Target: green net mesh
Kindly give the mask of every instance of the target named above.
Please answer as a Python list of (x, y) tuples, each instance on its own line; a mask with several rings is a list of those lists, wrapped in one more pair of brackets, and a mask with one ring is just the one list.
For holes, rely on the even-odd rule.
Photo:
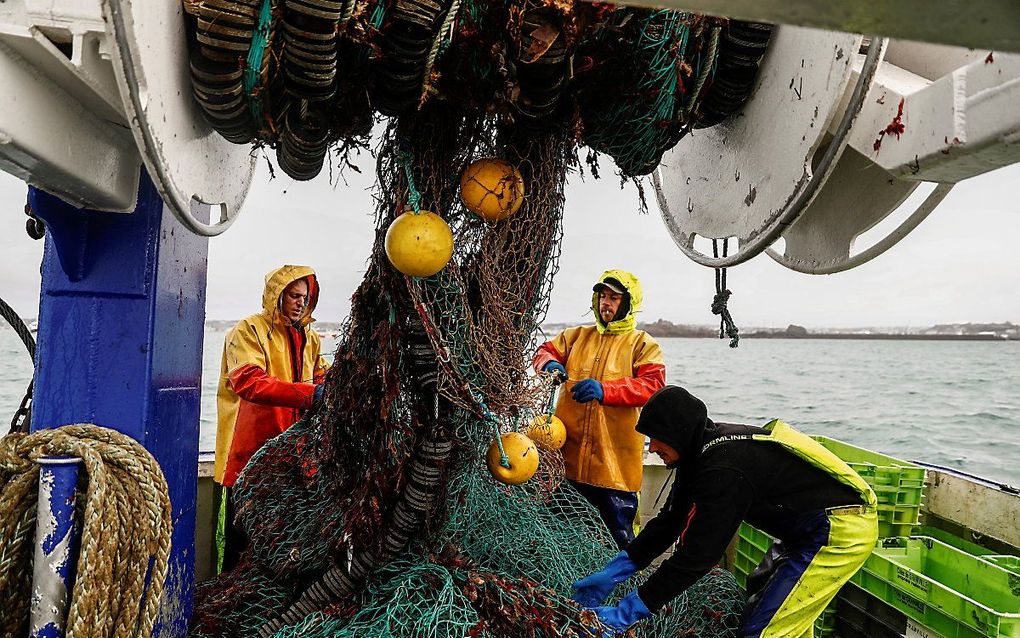
[[(216, 1), (188, 0), (193, 59), (201, 61), (195, 92), (218, 131), (278, 148), (283, 169), (300, 177), (319, 170), (324, 155), (366, 145), (373, 106), (393, 114), (376, 148), (376, 234), (363, 281), (354, 296), (319, 407), (255, 454), (232, 490), (237, 522), (249, 541), (239, 566), (198, 587), (191, 634), (204, 637), (457, 636), (587, 636), (598, 619), (569, 600), (572, 582), (601, 568), (618, 551), (596, 512), (564, 479), (561, 453), (542, 450), (536, 476), (513, 488), (494, 481), (485, 458), (498, 433), (522, 430), (548, 407), (551, 382), (528, 371), (559, 259), (566, 176), (580, 167), (576, 148), (585, 142), (613, 155), (626, 175), (658, 158), (698, 109), (689, 92), (712, 68), (710, 23), (682, 14), (538, 0), (499, 2), (265, 0), (273, 22), (265, 33), (268, 55), (249, 99), (260, 100), (262, 123), (248, 132), (250, 108), (239, 115), (242, 124), (220, 118), (208, 86), (226, 86), (224, 41), (201, 17)], [(744, 598), (731, 575), (715, 570), (669, 606), (634, 629), (638, 636), (734, 636)], [(452, 259), (440, 273), (426, 278), (404, 277), (389, 264), (383, 247), (386, 230), (408, 207), (435, 212), (450, 225), (456, 243)], [(489, 223), (465, 209), (458, 195), (459, 177), (470, 161), (498, 156), (518, 168), (528, 189), (521, 209), (504, 221)], [(571, 58), (591, 61), (592, 81), (570, 80)], [(623, 72), (611, 62), (630, 51), (644, 73)], [(616, 100), (601, 104), (590, 89), (600, 84)], [(617, 588), (615, 601), (641, 581), (638, 577)]]

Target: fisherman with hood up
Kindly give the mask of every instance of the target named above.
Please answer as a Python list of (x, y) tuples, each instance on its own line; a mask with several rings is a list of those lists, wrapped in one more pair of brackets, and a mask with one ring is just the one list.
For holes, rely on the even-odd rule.
[(592, 304), (596, 325), (571, 327), (539, 347), (533, 362), (536, 371), (554, 375), (563, 384), (554, 413), (564, 422), (567, 436), (563, 449), (566, 478), (597, 510), (621, 549), (634, 538), (634, 527), (638, 506), (637, 494), (642, 484), (644, 437), (634, 429), (642, 405), (665, 384), (665, 368), (660, 347), (653, 338), (636, 327), (636, 316), (642, 301), (642, 286), (633, 274), (620, 270), (607, 270), (593, 287)]
[(243, 543), (233, 525), (229, 491), (254, 453), (268, 441), (291, 426), (322, 392), (321, 384), (329, 363), (320, 355), (320, 337), (309, 326), (314, 320), (312, 315), (318, 299), (319, 288), (313, 268), (303, 266), (286, 265), (266, 274), (261, 312), (243, 319), (226, 335), (217, 394), (218, 422), (215, 463), (218, 570), (231, 567)]
[[(656, 517), (601, 571), (576, 582), (574, 599), (586, 607), (593, 607), (603, 623), (617, 633), (654, 614), (716, 566), (743, 520), (778, 539), (761, 566), (752, 575), (761, 586), (756, 591), (748, 578), (750, 596), (738, 635), (742, 638), (810, 637), (813, 623), (840, 589), (865, 562), (877, 539), (877, 498), (870, 486), (845, 463), (814, 440), (776, 419), (761, 427), (712, 422), (703, 403), (683, 388), (668, 385), (647, 402), (636, 429), (650, 438), (649, 451), (658, 454), (675, 473), (668, 499)], [(600, 606), (616, 585), (645, 567), (675, 543), (674, 553), (639, 586), (615, 606)]]

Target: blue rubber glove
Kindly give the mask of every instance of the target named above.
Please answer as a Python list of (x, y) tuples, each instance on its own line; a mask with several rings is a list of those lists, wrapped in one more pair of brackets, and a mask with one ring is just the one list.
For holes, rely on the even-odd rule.
[(623, 633), (632, 625), (639, 621), (650, 617), (652, 613), (646, 606), (639, 596), (636, 589), (626, 596), (615, 606), (601, 606), (594, 609), (603, 624), (612, 629), (617, 633)]
[(574, 594), (572, 599), (585, 607), (595, 607), (602, 604), (618, 583), (625, 581), (637, 571), (637, 567), (629, 557), (626, 551), (620, 551), (602, 570), (573, 583)]
[(586, 403), (595, 400), (602, 402), (604, 395), (602, 384), (594, 379), (588, 378), (580, 381), (571, 388), (571, 393), (574, 400), (579, 403)]
[(554, 375), (554, 383), (558, 384), (564, 382), (568, 377), (565, 367), (560, 363), (556, 361), (549, 361), (543, 366), (542, 371)]
[(313, 394), (313, 400), (312, 404), (315, 405), (321, 402), (322, 398), (324, 394), (324, 384), (316, 384)]

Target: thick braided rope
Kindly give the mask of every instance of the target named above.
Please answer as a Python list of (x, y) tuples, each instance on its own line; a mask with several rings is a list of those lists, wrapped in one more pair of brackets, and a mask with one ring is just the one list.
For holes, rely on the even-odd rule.
[(716, 26), (711, 29), (710, 36), (707, 43), (707, 50), (703, 53), (704, 57), (700, 62), (700, 67), (696, 82), (685, 109), (685, 119), (689, 119), (691, 115), (696, 109), (701, 98), (701, 92), (707, 80), (713, 73), (716, 65), (718, 54), (718, 46), (722, 29), (721, 27)]
[(444, 20), (439, 29), (434, 40), (427, 57), (423, 75), (422, 96), (422, 101), (427, 99), (431, 83), (431, 73), (433, 68), (442, 43), (448, 34), (450, 34), (453, 23), (459, 11), (461, 0), (452, 0), (446, 14)]
[[(67, 638), (102, 637), (122, 638), (150, 634), (157, 615), (168, 567), (172, 528), (171, 506), (166, 481), (153, 456), (132, 438), (96, 425), (80, 424), (28, 434), (12, 434), (0, 439), (0, 549), (0, 600), (12, 601), (11, 612), (0, 625), (0, 638), (14, 637), (26, 619), (30, 589), (25, 586), (32, 578), (24, 571), (31, 562), (24, 557), (33, 551), (31, 528), (26, 534), (26, 517), (34, 518), (39, 470), (34, 461), (44, 455), (80, 456), (88, 478), (80, 554), (67, 623)], [(152, 568), (148, 589), (144, 582), (151, 558)]]

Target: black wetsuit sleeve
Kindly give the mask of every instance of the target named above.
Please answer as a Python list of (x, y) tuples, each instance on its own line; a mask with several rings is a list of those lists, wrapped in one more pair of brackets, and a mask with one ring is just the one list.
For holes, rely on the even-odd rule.
[(626, 551), (631, 560), (639, 569), (643, 569), (675, 543), (683, 530), (683, 524), (690, 509), (690, 498), (682, 498), (680, 503), (674, 502), (675, 495), (671, 494), (669, 500), (656, 516), (645, 524), (632, 542), (626, 547)]
[(683, 592), (711, 570), (719, 561), (754, 500), (754, 488), (739, 471), (728, 468), (713, 468), (697, 474), (694, 478), (691, 491), (691, 505), (675, 535), (681, 537), (677, 549), (638, 589), (640, 598), (650, 610), (656, 611)]

